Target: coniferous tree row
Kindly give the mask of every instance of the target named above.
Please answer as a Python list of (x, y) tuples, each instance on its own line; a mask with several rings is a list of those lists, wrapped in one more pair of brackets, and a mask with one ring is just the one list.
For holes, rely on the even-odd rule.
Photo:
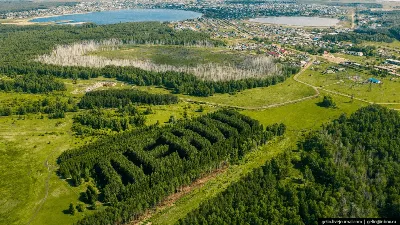
[(171, 94), (152, 94), (144, 91), (128, 89), (110, 89), (108, 90), (103, 90), (88, 92), (85, 94), (79, 103), (79, 107), (85, 109), (92, 108), (114, 108), (123, 107), (132, 103), (146, 104), (157, 105), (163, 105), (174, 104), (178, 102), (178, 97)]
[[(59, 172), (63, 178), (71, 178), (75, 185), (80, 185), (83, 180), (92, 177), (100, 194), (97, 199), (105, 204), (111, 205), (105, 210), (82, 219), (78, 224), (107, 224), (127, 222), (135, 218), (148, 208), (154, 206), (168, 195), (175, 192), (180, 187), (190, 183), (212, 168), (218, 168), (223, 161), (234, 163), (248, 152), (272, 139), (278, 132), (278, 128), (285, 125), (276, 125), (265, 128), (256, 121), (242, 115), (237, 112), (228, 110), (223, 110), (188, 121), (183, 120), (169, 126), (159, 127), (153, 126), (125, 132), (106, 138), (80, 148), (64, 152), (58, 159), (60, 167)], [(209, 126), (204, 124), (215, 124), (215, 126)]]
[(7, 91), (12, 91), (32, 93), (45, 93), (55, 91), (65, 91), (66, 89), (65, 85), (62, 81), (57, 81), (53, 76), (47, 75), (42, 76), (34, 75), (28, 75), (21, 76), (17, 76), (13, 79), (0, 79), (0, 90)]
[[(318, 218), (348, 217), (357, 218), (363, 217), (376, 218), (400, 218), (400, 154), (400, 113), (380, 106), (373, 105), (360, 109), (349, 117), (343, 115), (318, 131), (308, 134), (298, 145), (301, 157), (293, 157), (294, 152), (285, 152), (251, 173), (214, 198), (202, 203), (200, 207), (189, 214), (177, 223), (182, 225), (187, 224), (193, 225), (200, 224), (285, 224), (314, 225), (318, 224)], [(273, 129), (278, 133), (279, 124)]]

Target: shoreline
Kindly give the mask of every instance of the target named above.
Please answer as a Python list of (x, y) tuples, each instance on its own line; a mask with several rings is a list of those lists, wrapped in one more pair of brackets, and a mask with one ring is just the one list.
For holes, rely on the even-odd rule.
[[(64, 14), (58, 14), (48, 15), (33, 17), (26, 18), (20, 19), (5, 19), (6, 22), (2, 22), (0, 19), (0, 24), (11, 25), (18, 25), (22, 26), (31, 25), (44, 25), (57, 24), (53, 22), (31, 22), (31, 20), (45, 18), (61, 16), (73, 15), (82, 14), (87, 14), (92, 13), (97, 11), (91, 11), (89, 12), (70, 13)], [(69, 23), (72, 25), (79, 25), (87, 22), (75, 22), (73, 23)]]
[[(57, 14), (46, 15), (19, 19), (20, 18), (14, 19), (3, 19), (4, 23), (0, 18), (0, 24), (11, 25), (19, 25), (23, 26), (28, 25), (58, 25), (59, 22), (65, 22), (66, 20), (55, 21), (43, 22), (33, 22), (32, 20), (44, 18), (58, 17), (65, 16), (77, 15), (81, 15), (99, 12), (116, 11), (123, 10), (127, 10), (144, 9), (142, 8), (129, 8), (125, 9), (119, 9), (107, 10), (95, 11), (79, 12), (75, 13)], [(79, 21), (77, 22), (69, 22), (61, 24), (59, 25), (79, 25), (84, 24), (90, 22)], [(162, 10), (176, 10), (174, 9), (159, 9)], [(176, 21), (168, 21), (171, 22), (177, 22), (182, 20), (178, 20)], [(177, 11), (188, 11), (186, 10), (181, 10), (177, 9)], [(204, 15), (200, 13), (200, 14), (199, 18), (203, 16)], [(197, 12), (192, 11), (192, 12), (197, 13)], [(141, 21), (136, 21), (138, 22), (143, 22)], [(154, 10), (152, 9), (147, 9), (150, 10)]]

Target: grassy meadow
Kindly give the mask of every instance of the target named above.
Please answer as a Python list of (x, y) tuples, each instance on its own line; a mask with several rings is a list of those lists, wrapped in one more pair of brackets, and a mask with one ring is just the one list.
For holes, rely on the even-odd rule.
[(230, 51), (225, 48), (219, 47), (215, 47), (211, 48), (207, 47), (186, 47), (180, 46), (158, 45), (128, 45), (116, 50), (111, 50), (97, 51), (90, 54), (113, 59), (125, 59), (146, 61), (149, 60), (156, 64), (163, 64), (175, 66), (186, 66), (193, 67), (198, 65), (211, 63), (224, 64), (228, 62), (232, 64), (236, 64), (243, 60), (247, 56), (244, 54), (240, 54), (236, 51)]

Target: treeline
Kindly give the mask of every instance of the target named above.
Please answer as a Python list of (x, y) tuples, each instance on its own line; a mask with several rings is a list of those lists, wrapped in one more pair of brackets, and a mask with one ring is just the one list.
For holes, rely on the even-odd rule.
[(27, 66), (21, 64), (13, 66), (0, 66), (0, 73), (9, 74), (32, 74), (47, 75), (51, 74), (57, 77), (77, 79), (79, 78), (84, 79), (95, 78), (102, 75), (108, 78), (116, 78), (117, 80), (140, 86), (153, 86), (151, 85), (162, 86), (171, 90), (175, 93), (185, 94), (195, 96), (210, 96), (216, 93), (231, 93), (258, 87), (267, 87), (282, 82), (290, 76), (299, 72), (300, 68), (289, 65), (282, 65), (282, 74), (267, 76), (264, 78), (249, 78), (240, 80), (218, 81), (208, 81), (202, 80), (191, 74), (173, 71), (161, 72), (148, 71), (134, 67), (127, 67), (107, 66), (103, 68), (71, 67), (68, 66), (64, 67), (52, 65), (46, 65), (38, 63)]
[(400, 180), (398, 175), (400, 171), (400, 116), (398, 112), (379, 106), (369, 106), (359, 110), (349, 117), (343, 115), (321, 129), (308, 135), (298, 145), (301, 155), (300, 159), (293, 157), (293, 152), (287, 152), (267, 163), (227, 189), (216, 197), (204, 203), (197, 209), (188, 214), (179, 224), (300, 224), (318, 224), (318, 218), (330, 218), (334, 217), (357, 218), (361, 217), (380, 218), (399, 218), (400, 212)]
[(398, 22), (400, 19), (400, 10), (389, 10), (391, 11), (383, 10), (372, 10), (368, 9), (370, 10), (363, 10), (358, 13), (363, 14), (374, 17), (376, 19), (371, 23), (377, 23), (381, 25), (383, 27), (388, 28), (399, 25)]
[(106, 209), (91, 215), (78, 222), (81, 225), (125, 223), (136, 218), (148, 208), (153, 207), (168, 195), (173, 193), (182, 186), (189, 184), (206, 172), (221, 166), (221, 162), (234, 163), (249, 151), (265, 143), (276, 135), (283, 135), (285, 128), (284, 124), (271, 126), (264, 129), (257, 121), (231, 110), (222, 110), (191, 120), (179, 121), (171, 126), (158, 127), (152, 126), (133, 131), (128, 131), (96, 142), (78, 149), (66, 151), (59, 157), (58, 162), (60, 166), (59, 172), (63, 178), (70, 178), (75, 185), (79, 185), (85, 180), (93, 179), (100, 194), (96, 200), (91, 199), (91, 203), (99, 201), (110, 206)]
[(65, 91), (66, 89), (65, 85), (62, 81), (57, 81), (53, 76), (47, 75), (41, 75), (43, 76), (35, 75), (28, 74), (23, 76), (14, 76), (13, 75), (14, 79), (0, 79), (0, 90), (7, 91), (11, 91), (31, 93), (45, 93), (55, 91)]
[(354, 45), (356, 46), (352, 46), (346, 49), (349, 51), (362, 52), (364, 52), (362, 53), (366, 56), (375, 56), (376, 54), (376, 47), (374, 46), (368, 46)]
[(123, 67), (107, 66), (104, 70), (104, 75), (107, 77), (116, 77), (116, 79), (122, 81), (141, 86), (152, 86), (150, 85), (162, 86), (173, 91), (175, 93), (197, 96), (210, 96), (216, 93), (231, 93), (258, 87), (267, 87), (282, 82), (287, 78), (298, 72), (301, 68), (287, 65), (282, 68), (282, 75), (267, 76), (261, 79), (253, 78), (249, 78), (240, 80), (218, 81), (207, 81), (198, 79), (197, 77), (191, 74), (169, 71), (156, 73), (158, 72), (147, 71), (131, 67)]
[(108, 134), (109, 130), (117, 132), (123, 131), (144, 126), (146, 121), (146, 119), (142, 112), (140, 112), (133, 104), (129, 104), (124, 107), (120, 107), (116, 112), (112, 111), (108, 111), (100, 109), (93, 109), (77, 115), (73, 118), (74, 124), (73, 122), (72, 130), (78, 135), (93, 135)]
[(335, 6), (349, 7), (353, 7), (355, 8), (359, 7), (372, 8), (383, 8), (383, 5), (378, 3), (366, 3), (356, 2), (352, 3), (336, 2), (330, 2), (325, 4)]
[(48, 117), (52, 119), (59, 118), (64, 118), (66, 112), (76, 112), (78, 109), (76, 102), (71, 98), (66, 99), (58, 97), (52, 98), (47, 97), (42, 99), (34, 100), (20, 99), (16, 99), (9, 103), (3, 102), (0, 106), (0, 116), (21, 115), (25, 115), (29, 113), (41, 113), (48, 114)]
[(157, 105), (163, 105), (174, 104), (178, 102), (178, 98), (174, 95), (170, 94), (152, 94), (144, 91), (128, 89), (111, 89), (107, 90), (103, 90), (88, 92), (84, 95), (78, 105), (79, 107), (84, 109), (103, 108), (114, 108), (123, 107), (132, 103), (144, 104)]
[(393, 42), (395, 39), (383, 33), (369, 33), (364, 30), (355, 30), (355, 32), (343, 33), (332, 35), (327, 34), (322, 37), (322, 40), (334, 42), (338, 42), (347, 41), (358, 44), (362, 42), (363, 41), (384, 42), (389, 43)]

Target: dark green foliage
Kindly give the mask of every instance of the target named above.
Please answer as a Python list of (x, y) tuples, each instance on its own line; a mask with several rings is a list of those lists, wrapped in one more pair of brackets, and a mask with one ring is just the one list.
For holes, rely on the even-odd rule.
[(76, 209), (74, 204), (72, 203), (70, 203), (68, 211), (71, 215), (75, 215), (76, 213)]
[(321, 102), (318, 104), (322, 107), (330, 108), (334, 108), (336, 107), (336, 103), (333, 100), (331, 96), (324, 96), (322, 102)]
[[(348, 118), (344, 115), (326, 127), (322, 133), (317, 133), (312, 135), (299, 146), (305, 150), (301, 163), (308, 166), (312, 171), (317, 183), (336, 191), (345, 190), (342, 196), (354, 205), (352, 207), (348, 204), (342, 207), (338, 215), (346, 217), (362, 217), (373, 214), (383, 217), (399, 217), (400, 211), (398, 205), (400, 182), (398, 175), (400, 171), (399, 161), (400, 157), (400, 116), (397, 112), (378, 106), (369, 106), (359, 110)], [(357, 210), (352, 210), (354, 206)]]
[[(93, 110), (76, 115), (73, 119), (74, 121), (72, 128), (73, 132), (74, 131), (79, 135), (87, 134), (91, 135), (100, 134), (107, 134), (106, 130), (110, 129), (110, 130), (118, 132), (123, 131), (130, 129), (134, 127), (141, 127), (145, 125), (146, 119), (144, 116), (131, 105), (128, 105), (117, 112), (107, 111), (99, 109)], [(127, 111), (129, 110), (126, 108), (135, 109), (135, 111)]]
[(66, 89), (65, 85), (62, 81), (57, 81), (53, 76), (47, 75), (40, 76), (36, 75), (26, 75), (24, 76), (18, 76), (13, 79), (5, 80), (7, 79), (0, 80), (0, 90), (8, 91), (12, 91), (32, 93), (45, 93), (55, 91), (65, 91)]
[(382, 33), (372, 33), (374, 34), (367, 33), (363, 33), (363, 31), (359, 30), (357, 31), (359, 32), (341, 33), (340, 33), (336, 35), (325, 35), (321, 38), (326, 41), (338, 42), (345, 41), (349, 41), (353, 43), (360, 43), (364, 41), (385, 42), (390, 43), (394, 41), (394, 38), (392, 38)]
[(98, 194), (96, 189), (91, 185), (89, 185), (86, 191), (85, 193), (84, 191), (83, 198), (84, 202), (88, 203), (86, 204), (94, 205), (96, 202), (98, 198)]
[[(310, 133), (298, 146), (302, 157), (292, 157), (293, 152), (286, 152), (268, 162), (261, 168), (256, 169), (246, 177), (234, 184), (214, 198), (202, 203), (200, 207), (187, 215), (179, 224), (279, 224), (317, 225), (317, 218), (336, 217), (346, 217), (399, 218), (400, 214), (399, 202), (400, 198), (400, 179), (398, 175), (400, 171), (400, 116), (398, 112), (379, 106), (372, 105), (361, 109), (348, 118), (344, 115), (318, 131)], [(284, 129), (277, 125), (269, 129), (275, 130)], [(300, 173), (303, 178), (292, 176)]]
[(75, 112), (77, 109), (76, 104), (73, 100), (69, 99), (68, 100), (57, 97), (55, 98), (47, 97), (42, 99), (36, 100), (22, 100), (16, 99), (9, 103), (5, 103), (0, 106), (0, 116), (6, 116), (15, 114), (18, 115), (24, 115), (30, 113), (44, 113), (48, 114), (49, 118), (62, 118), (65, 116), (65, 112)]
[(76, 208), (78, 208), (76, 209), (80, 212), (84, 212), (86, 209), (86, 205), (83, 203), (79, 203)]
[(151, 94), (147, 92), (138, 90), (126, 89), (111, 89), (109, 90), (103, 90), (97, 91), (87, 92), (78, 104), (80, 108), (88, 109), (99, 108), (114, 108), (123, 107), (129, 104), (133, 103), (137, 103), (157, 105), (162, 105), (173, 104), (178, 102), (178, 98), (171, 94)]
[[(92, 177), (95, 182), (100, 194), (97, 200), (112, 205), (105, 210), (94, 214), (82, 220), (77, 224), (98, 224), (123, 223), (133, 219), (146, 209), (155, 205), (168, 195), (175, 192), (180, 186), (189, 184), (211, 168), (218, 168), (221, 162), (229, 160), (233, 163), (239, 159), (247, 152), (265, 143), (275, 135), (272, 131), (274, 128), (264, 129), (258, 122), (240, 114), (234, 111), (222, 110), (190, 121), (186, 120), (178, 121), (169, 126), (159, 127), (153, 126), (125, 132), (112, 136), (75, 150), (66, 151), (59, 157), (60, 173), (63, 177), (70, 177), (79, 184), (80, 178)], [(88, 190), (82, 197), (87, 203), (92, 204), (89, 200), (92, 192)], [(223, 119), (214, 121), (214, 117)], [(214, 122), (215, 126), (207, 126)]]

